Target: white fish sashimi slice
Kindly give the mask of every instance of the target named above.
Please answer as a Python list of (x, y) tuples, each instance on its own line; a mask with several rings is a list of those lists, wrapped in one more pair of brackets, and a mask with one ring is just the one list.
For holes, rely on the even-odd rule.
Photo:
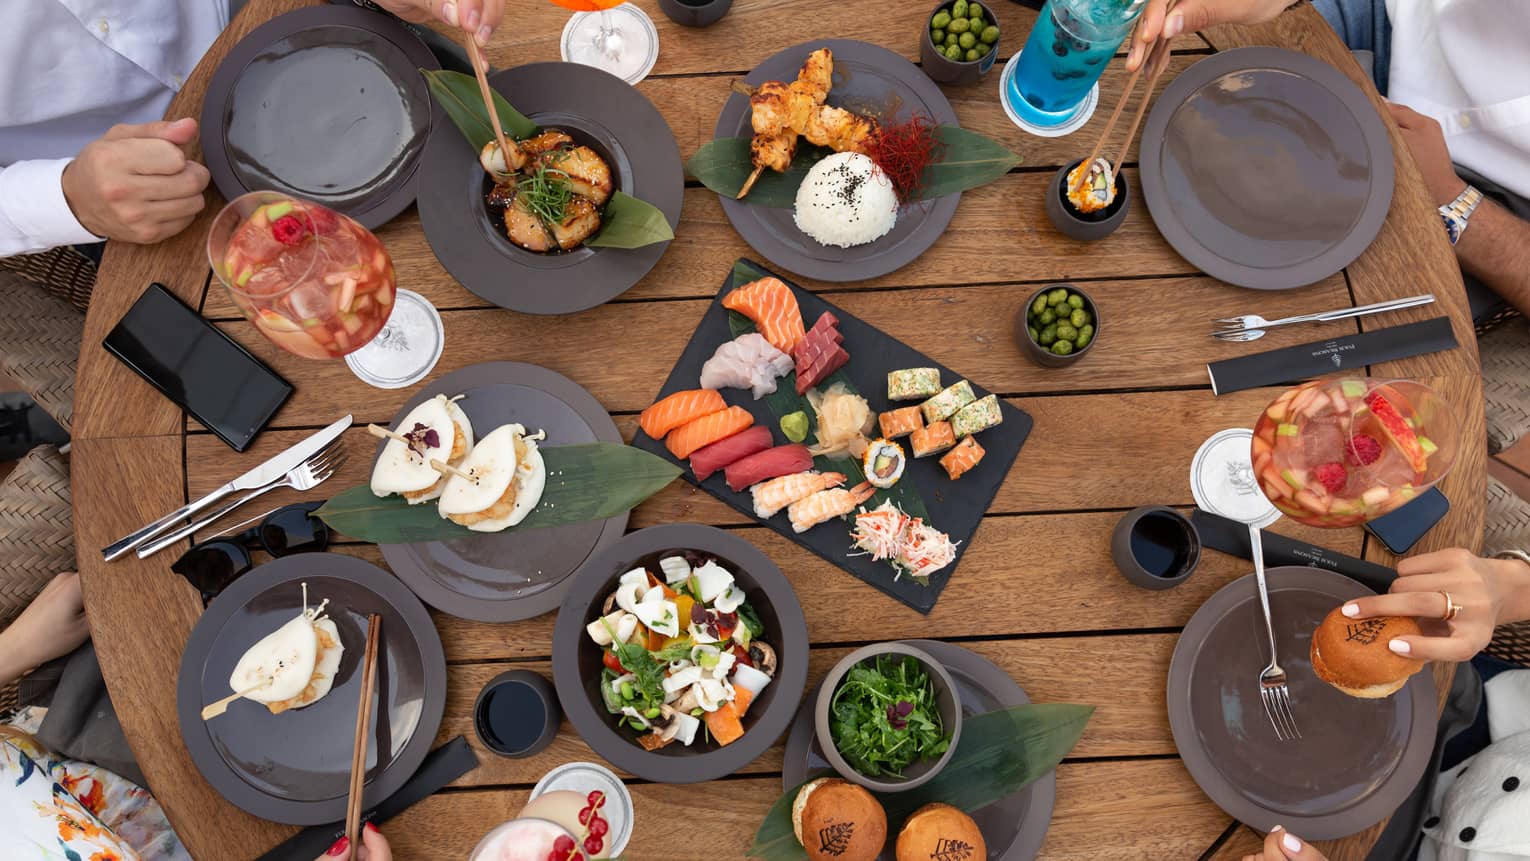
[(757, 399), (776, 390), (779, 378), (791, 372), (794, 366), (790, 357), (772, 345), (760, 333), (748, 333), (734, 340), (720, 345), (713, 355), (703, 366), (700, 382), (701, 387), (713, 389), (728, 388), (750, 389), (753, 397)]

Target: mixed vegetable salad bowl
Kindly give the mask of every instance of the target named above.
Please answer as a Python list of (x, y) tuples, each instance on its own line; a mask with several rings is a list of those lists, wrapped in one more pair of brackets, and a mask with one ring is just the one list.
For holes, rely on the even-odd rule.
[(563, 711), (593, 750), (613, 765), (639, 777), (659, 782), (686, 783), (711, 780), (736, 772), (770, 747), (789, 726), (807, 683), (808, 644), (804, 615), (793, 588), (777, 566), (747, 541), (723, 530), (696, 524), (671, 524), (633, 532), (591, 557), (578, 574), (558, 614), (554, 635), (554, 679)]

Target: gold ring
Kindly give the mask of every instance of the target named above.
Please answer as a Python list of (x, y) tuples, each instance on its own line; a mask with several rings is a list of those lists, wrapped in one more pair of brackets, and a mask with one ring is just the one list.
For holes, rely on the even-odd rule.
[(1444, 597), (1447, 603), (1446, 611), (1442, 617), (1442, 621), (1448, 622), (1454, 620), (1463, 608), (1462, 606), (1454, 602), (1449, 592), (1440, 589), (1440, 594)]

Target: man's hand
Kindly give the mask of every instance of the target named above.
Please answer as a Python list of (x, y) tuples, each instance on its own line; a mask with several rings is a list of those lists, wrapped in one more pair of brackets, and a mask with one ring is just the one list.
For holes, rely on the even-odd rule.
[(1138, 21), (1125, 67), (1130, 71), (1137, 69), (1144, 60), (1147, 51), (1158, 38), (1171, 39), (1185, 32), (1194, 32), (1222, 24), (1254, 24), (1272, 20), (1290, 4), (1292, 0), (1181, 0), (1170, 14), (1167, 10), (1168, 0), (1150, 0)]
[(502, 19), (505, 4), (505, 0), (373, 0), (381, 7), (404, 20), (414, 23), (422, 23), (434, 19), (472, 34), (479, 45), (487, 45), (491, 35)]
[(187, 159), (182, 147), (196, 138), (197, 124), (192, 118), (143, 124), (113, 126), (103, 137), (86, 145), (62, 173), (63, 193), (76, 219), (90, 232), (110, 239), (146, 244), (168, 239), (188, 226), (205, 204), (202, 194), (210, 179), (206, 167)]
[(1449, 205), (1468, 185), (1456, 174), (1441, 127), (1437, 121), (1400, 104), (1387, 104), (1422, 175), (1426, 188), (1437, 206)]

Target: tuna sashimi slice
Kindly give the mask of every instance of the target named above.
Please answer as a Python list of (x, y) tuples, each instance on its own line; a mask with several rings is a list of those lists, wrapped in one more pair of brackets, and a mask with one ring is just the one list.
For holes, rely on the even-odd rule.
[(823, 354), (814, 361), (812, 365), (805, 370), (799, 365), (797, 377), (796, 389), (799, 395), (805, 393), (848, 363), (850, 356), (843, 348), (835, 346), (832, 352)]
[(793, 474), (810, 469), (813, 463), (813, 459), (806, 446), (798, 443), (774, 447), (745, 457), (725, 467), (725, 474), (728, 486), (737, 493), (757, 483), (780, 476)]
[(704, 481), (713, 473), (745, 457), (770, 448), (773, 442), (771, 429), (763, 425), (753, 425), (745, 430), (700, 449), (690, 455), (690, 463), (697, 481)]

